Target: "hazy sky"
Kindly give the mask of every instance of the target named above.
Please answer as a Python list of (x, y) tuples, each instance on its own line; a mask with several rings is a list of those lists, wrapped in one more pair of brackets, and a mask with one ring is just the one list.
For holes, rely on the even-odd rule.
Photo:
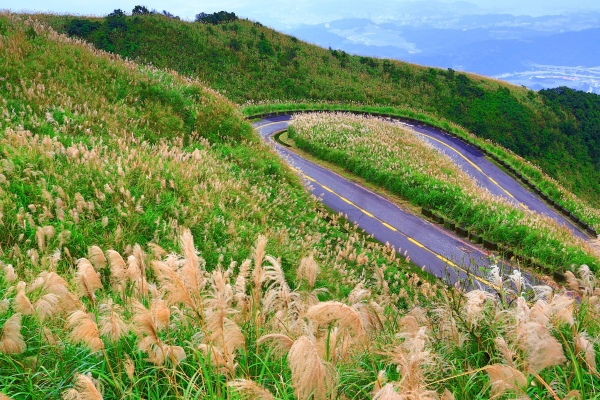
[[(166, 10), (187, 20), (193, 20), (195, 15), (201, 12), (232, 11), (240, 16), (256, 20), (275, 28), (282, 28), (301, 23), (317, 23), (326, 22), (341, 18), (356, 17), (379, 19), (389, 19), (394, 17), (389, 13), (398, 12), (402, 5), (414, 0), (249, 0), (102, 0), (58, 0), (54, 1), (42, 0), (0, 0), (0, 9), (21, 10), (103, 16), (118, 8), (129, 13), (138, 4), (160, 11)], [(519, 15), (527, 14), (536, 16), (561, 13), (567, 11), (600, 10), (600, 2), (596, 0), (467, 0), (460, 3), (473, 3), (473, 12), (478, 13), (498, 12)], [(439, 0), (445, 3), (453, 3), (455, 0)], [(435, 0), (424, 0), (429, 3), (435, 3)]]

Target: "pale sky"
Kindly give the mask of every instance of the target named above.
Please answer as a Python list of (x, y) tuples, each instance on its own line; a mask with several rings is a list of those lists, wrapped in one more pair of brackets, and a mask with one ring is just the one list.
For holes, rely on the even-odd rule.
[[(235, 13), (239, 16), (258, 21), (266, 25), (279, 29), (302, 23), (314, 24), (331, 21), (336, 19), (354, 17), (378, 19), (393, 19), (393, 13), (402, 9), (402, 5), (414, 0), (229, 0), (94, 0), (57, 0), (53, 1), (43, 0), (0, 0), (0, 9), (9, 9), (13, 11), (24, 11), (47, 12), (104, 16), (118, 7), (129, 14), (135, 5), (144, 5), (150, 9), (165, 10), (186, 20), (193, 20), (196, 14), (203, 12), (209, 13), (223, 10)], [(595, 10), (600, 11), (600, 2), (596, 0), (466, 0), (462, 2), (474, 3), (473, 13), (490, 13), (488, 12), (538, 16), (573, 11)], [(438, 0), (445, 3), (452, 3), (457, 0)], [(429, 3), (435, 3), (435, 0), (424, 0)]]

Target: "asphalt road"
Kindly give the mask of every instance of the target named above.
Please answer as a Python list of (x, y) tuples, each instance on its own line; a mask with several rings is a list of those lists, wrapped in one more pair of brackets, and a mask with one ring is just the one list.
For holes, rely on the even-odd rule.
[[(407, 253), (413, 263), (450, 284), (458, 283), (468, 288), (494, 286), (486, 279), (485, 270), (494, 261), (490, 259), (491, 253), (459, 237), (455, 233), (404, 210), (381, 196), (335, 173), (307, 160), (272, 140), (273, 134), (286, 129), (291, 116), (278, 116), (257, 121), (254, 126), (264, 139), (271, 143), (282, 158), (296, 170), (307, 184), (307, 188), (327, 206), (335, 212), (344, 214), (348, 219), (380, 242), (392, 244), (398, 253)], [(587, 237), (567, 220), (548, 206), (544, 202), (486, 159), (482, 153), (461, 141), (432, 128), (403, 122), (420, 134), (435, 147), (443, 149), (454, 161), (493, 193), (503, 196), (515, 203), (548, 215), (567, 226), (580, 236)], [(508, 272), (511, 266), (499, 259), (503, 271)]]

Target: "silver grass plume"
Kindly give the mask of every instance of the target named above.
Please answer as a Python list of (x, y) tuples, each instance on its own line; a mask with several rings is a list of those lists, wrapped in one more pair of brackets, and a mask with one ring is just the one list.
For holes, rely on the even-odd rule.
[(292, 385), (297, 399), (302, 400), (307, 400), (311, 398), (317, 400), (326, 399), (333, 394), (334, 387), (333, 370), (321, 360), (313, 343), (307, 336), (300, 336), (294, 343), (290, 349), (287, 357), (292, 376)]
[(104, 345), (99, 335), (99, 331), (96, 324), (87, 313), (81, 310), (77, 310), (70, 314), (68, 321), (69, 325), (71, 328), (71, 339), (75, 342), (84, 344), (93, 352), (104, 350)]
[(491, 393), (494, 398), (501, 395), (507, 391), (522, 392), (527, 385), (527, 379), (524, 374), (512, 366), (501, 364), (494, 364), (486, 367), (486, 371), (489, 376), (491, 384)]
[(116, 342), (127, 333), (128, 328), (122, 317), (124, 309), (119, 305), (114, 303), (112, 299), (108, 298), (105, 302), (100, 303), (98, 307), (99, 315), (99, 324), (100, 328), (99, 331), (100, 335), (106, 337), (112, 342)]
[(64, 392), (62, 396), (64, 400), (102, 400), (103, 397), (99, 390), (94, 383), (91, 377), (82, 374), (78, 374), (75, 379), (75, 383), (73, 388), (68, 390)]
[(16, 313), (5, 321), (0, 337), (0, 353), (9, 354), (22, 354), (26, 349), (26, 344), (21, 333), (21, 324), (22, 318), (20, 313)]
[(110, 267), (110, 277), (111, 287), (115, 290), (123, 296), (125, 291), (126, 286), (127, 270), (127, 266), (123, 258), (117, 251), (111, 249), (106, 252)]
[(314, 287), (319, 270), (318, 266), (312, 254), (309, 256), (301, 259), (299, 268), (297, 270), (297, 277), (298, 281), (305, 280), (311, 288)]
[(103, 287), (100, 277), (92, 265), (90, 261), (84, 258), (77, 260), (77, 270), (76, 274), (77, 282), (77, 290), (80, 297), (86, 296), (93, 302), (95, 302), (96, 298), (95, 292)]
[(96, 270), (101, 270), (105, 268), (107, 264), (107, 260), (101, 248), (93, 244), (88, 250), (88, 258)]
[(267, 390), (251, 380), (245, 379), (237, 379), (227, 383), (227, 387), (228, 386), (236, 390), (243, 399), (254, 400), (275, 400), (275, 397)]

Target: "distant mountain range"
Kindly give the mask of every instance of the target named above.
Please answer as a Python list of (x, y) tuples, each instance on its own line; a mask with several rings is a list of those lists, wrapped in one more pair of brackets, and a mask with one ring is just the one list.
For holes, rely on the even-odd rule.
[[(582, 90), (600, 93), (600, 71), (594, 68), (600, 65), (600, 13), (595, 12), (536, 17), (501, 14), (481, 14), (460, 15), (465, 10), (455, 9), (455, 14), (443, 16), (426, 6), (404, 13), (396, 14), (395, 19), (379, 23), (367, 18), (348, 18), (315, 25), (302, 25), (285, 32), (308, 42), (358, 55), (392, 58), (420, 64), (466, 71), (496, 77), (537, 89), (563, 85)], [(432, 13), (426, 17), (428, 9)]]

